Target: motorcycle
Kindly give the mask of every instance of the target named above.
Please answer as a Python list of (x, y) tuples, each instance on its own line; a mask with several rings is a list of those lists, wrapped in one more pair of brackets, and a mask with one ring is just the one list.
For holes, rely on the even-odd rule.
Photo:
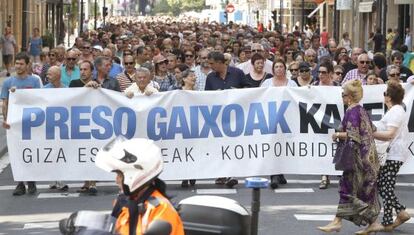
[[(257, 235), (258, 229), (258, 216), (260, 208), (260, 188), (268, 188), (268, 180), (263, 178), (256, 178), (254, 177), (245, 179), (245, 186), (252, 189), (251, 213), (236, 201), (231, 199), (219, 196), (194, 196), (181, 200), (176, 208), (180, 216), (183, 223), (186, 235), (211, 235), (215, 234), (228, 235)], [(91, 211), (79, 211), (70, 215), (70, 217), (59, 222), (59, 228), (62, 234), (67, 235), (106, 235), (115, 234), (114, 227), (116, 219), (109, 214), (105, 214)], [(168, 222), (161, 220), (156, 220), (149, 224), (148, 228), (144, 235), (169, 235), (171, 232), (171, 226)]]

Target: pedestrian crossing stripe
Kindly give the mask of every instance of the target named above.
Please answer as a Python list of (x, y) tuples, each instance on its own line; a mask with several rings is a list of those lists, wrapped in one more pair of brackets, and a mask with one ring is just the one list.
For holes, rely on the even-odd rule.
[(209, 195), (213, 194), (214, 195), (233, 194), (237, 194), (237, 190), (235, 189), (197, 189), (196, 192), (197, 194), (206, 195), (206, 194)]
[(30, 223), (24, 224), (23, 230), (34, 229), (50, 229), (59, 228), (59, 222), (41, 222), (37, 223)]
[[(332, 221), (335, 217), (335, 215), (334, 214), (330, 215), (326, 214), (294, 214), (294, 217), (299, 221)], [(405, 223), (414, 224), (414, 218), (411, 218)], [(396, 216), (394, 216), (394, 221), (396, 218)]]
[(46, 199), (63, 198), (72, 198), (79, 197), (80, 193), (69, 193), (64, 192), (60, 193), (40, 193), (37, 198), (40, 199)]
[(315, 191), (311, 188), (284, 188), (282, 189), (275, 189), (274, 192), (277, 193), (312, 193)]

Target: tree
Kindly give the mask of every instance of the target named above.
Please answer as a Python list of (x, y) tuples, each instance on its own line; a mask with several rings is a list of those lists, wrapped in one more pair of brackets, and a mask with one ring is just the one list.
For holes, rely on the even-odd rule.
[(156, 5), (154, 7), (154, 12), (155, 14), (160, 13), (164, 13), (171, 14), (176, 16), (183, 12), (188, 11), (194, 10), (198, 11), (203, 9), (205, 6), (205, 0), (159, 0), (161, 1), (157, 1)]

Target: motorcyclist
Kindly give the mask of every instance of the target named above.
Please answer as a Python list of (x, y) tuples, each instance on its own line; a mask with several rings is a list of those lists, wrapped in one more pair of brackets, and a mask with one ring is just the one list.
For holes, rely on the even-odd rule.
[(116, 172), (116, 181), (122, 192), (115, 204), (112, 215), (117, 218), (115, 228), (117, 234), (126, 235), (140, 235), (144, 233), (153, 220), (163, 220), (167, 222), (172, 226), (170, 235), (184, 235), (184, 231), (182, 222), (177, 212), (168, 199), (166, 192), (166, 184), (157, 176), (163, 171), (163, 162), (160, 149), (151, 140), (138, 138), (128, 140), (121, 136), (119, 136), (109, 143), (98, 152), (96, 157), (95, 164), (100, 168), (109, 172)]

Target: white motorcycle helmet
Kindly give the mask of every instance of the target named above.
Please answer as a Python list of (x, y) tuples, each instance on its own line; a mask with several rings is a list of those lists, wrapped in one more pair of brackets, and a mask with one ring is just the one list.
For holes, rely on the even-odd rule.
[(163, 162), (160, 149), (152, 140), (141, 138), (127, 139), (122, 136), (118, 136), (101, 149), (99, 151), (96, 156), (95, 162), (96, 166), (108, 172), (122, 172), (124, 177), (123, 184), (124, 194), (129, 195), (155, 178), (163, 171)]

